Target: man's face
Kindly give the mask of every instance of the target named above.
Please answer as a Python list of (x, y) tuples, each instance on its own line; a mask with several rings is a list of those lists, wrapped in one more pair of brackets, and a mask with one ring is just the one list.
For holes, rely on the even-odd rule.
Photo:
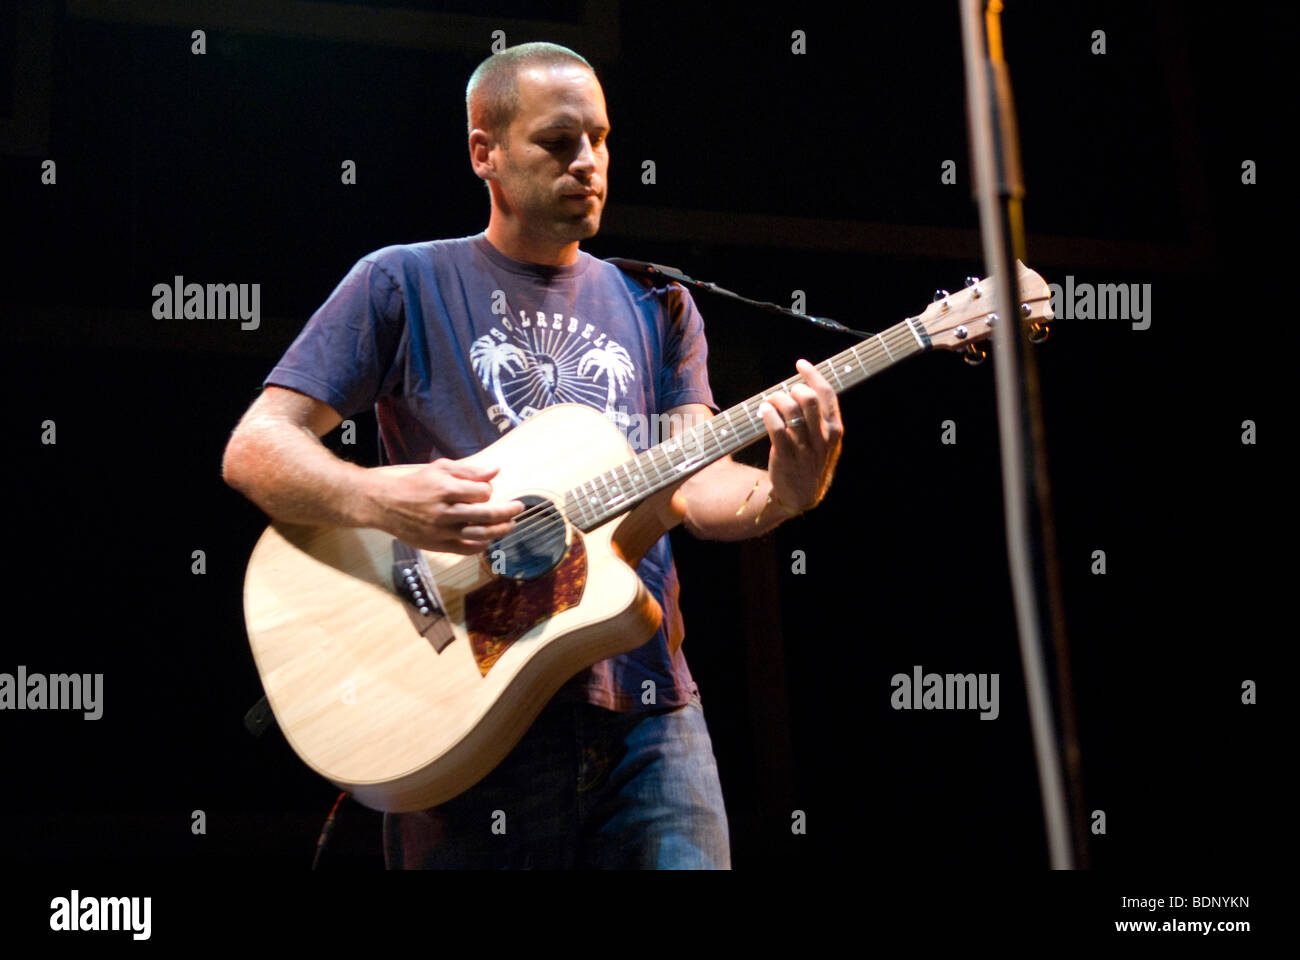
[(509, 130), (508, 143), (499, 146), (498, 182), (505, 208), (519, 219), (521, 230), (538, 241), (569, 243), (596, 235), (606, 197), (609, 156), (606, 140), (609, 126), (602, 89), (592, 72), (577, 66), (522, 69), (518, 76), (520, 108)]

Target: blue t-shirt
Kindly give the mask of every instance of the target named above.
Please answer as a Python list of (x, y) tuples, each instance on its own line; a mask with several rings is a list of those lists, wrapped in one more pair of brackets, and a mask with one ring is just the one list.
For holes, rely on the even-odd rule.
[[(653, 416), (685, 403), (702, 403), (717, 411), (708, 381), (702, 318), (688, 292), (678, 284), (658, 288), (582, 251), (573, 265), (553, 267), (517, 261), (502, 254), (481, 233), (472, 237), (384, 247), (362, 258), (316, 312), (263, 384), (291, 388), (329, 404), (344, 420), (374, 406), (386, 455), (391, 463), (423, 463), (442, 457), (457, 459), (474, 454), (543, 407), (574, 401), (599, 409), (621, 428), (637, 453), (668, 437), (667, 426)], [(612, 710), (635, 711), (681, 706), (697, 691), (680, 647), (683, 636), (676, 571), (666, 534), (648, 551), (637, 572), (664, 610), (664, 624), (645, 645), (584, 670), (561, 690), (561, 699), (580, 699)], [(644, 703), (647, 679), (654, 682), (654, 703)]]

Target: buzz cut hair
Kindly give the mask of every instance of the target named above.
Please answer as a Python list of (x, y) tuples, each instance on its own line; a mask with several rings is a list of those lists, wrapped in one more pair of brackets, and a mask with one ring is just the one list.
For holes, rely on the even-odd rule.
[(520, 103), (518, 72), (526, 67), (549, 67), (567, 65), (581, 66), (595, 74), (594, 69), (587, 60), (569, 48), (549, 42), (531, 42), (510, 47), (487, 58), (472, 73), (466, 89), (467, 134), (477, 128), (485, 130), (494, 140), (506, 140), (509, 128), (518, 113)]

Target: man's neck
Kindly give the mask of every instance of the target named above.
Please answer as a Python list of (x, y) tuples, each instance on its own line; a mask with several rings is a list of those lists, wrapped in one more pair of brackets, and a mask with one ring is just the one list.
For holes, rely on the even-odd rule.
[(493, 216), (485, 232), (486, 239), (503, 255), (518, 261), (549, 266), (569, 266), (577, 261), (579, 252), (579, 241), (573, 241), (566, 244), (558, 244), (535, 240), (504, 226), (498, 218)]

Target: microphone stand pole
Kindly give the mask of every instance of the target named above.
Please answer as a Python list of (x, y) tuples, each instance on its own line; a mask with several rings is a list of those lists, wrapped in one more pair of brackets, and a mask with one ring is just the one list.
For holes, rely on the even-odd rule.
[[(993, 335), (996, 387), (1008, 555), (1018, 633), (1051, 868), (1075, 869), (1075, 843), (1086, 856), (1086, 839), (1081, 816), (1075, 816), (1073, 840), (1043, 647), (1043, 634), (1054, 637), (1058, 680), (1076, 810), (1082, 801), (1062, 611), (1034, 358), (1026, 343), (1026, 329), (1020, 313), (1016, 261), (1025, 259), (1021, 202), (1023, 190), (1012, 99), (997, 17), (1002, 8), (1001, 0), (990, 0), (987, 13), (988, 49), (980, 20), (981, 0), (957, 0), (961, 15), (974, 179), (987, 273), (995, 277), (997, 317)], [(1047, 586), (1047, 597), (1040, 598), (1036, 589), (1040, 582)], [(1036, 538), (1032, 526), (1036, 516), (1040, 529)]]

